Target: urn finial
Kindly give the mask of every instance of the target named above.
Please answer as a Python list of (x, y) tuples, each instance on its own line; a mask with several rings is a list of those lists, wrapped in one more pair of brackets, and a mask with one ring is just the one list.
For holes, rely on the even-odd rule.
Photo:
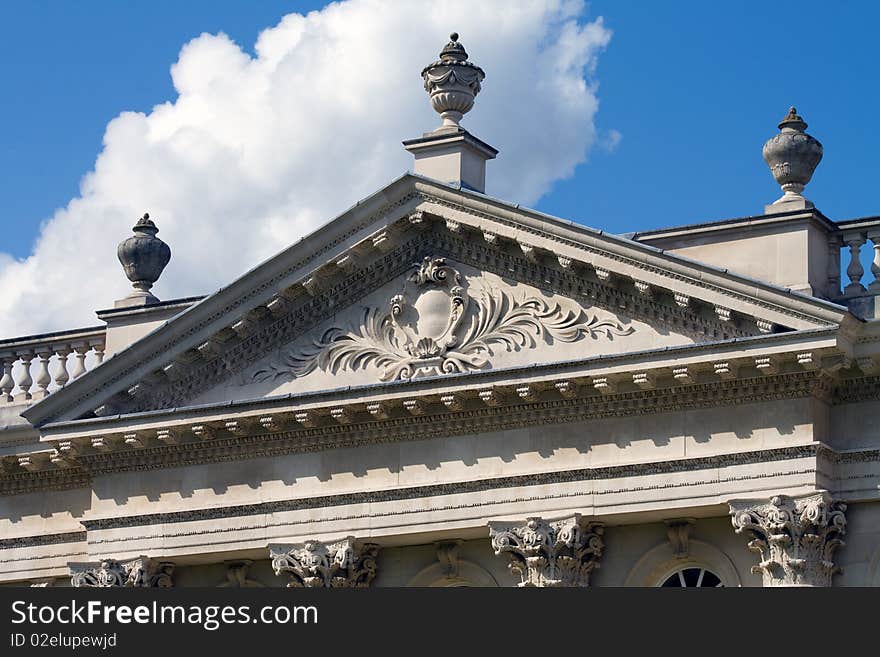
[(158, 303), (159, 299), (149, 292), (170, 260), (171, 252), (170, 247), (155, 235), (159, 230), (146, 212), (137, 222), (132, 229), (134, 234), (120, 243), (117, 249), (117, 256), (124, 269), (126, 276), (133, 284), (134, 291), (125, 298), (117, 302), (116, 306), (129, 306), (148, 305)]
[(459, 40), (459, 35), (454, 31), (440, 53), (438, 59), (423, 69), (421, 74), (433, 108), (442, 118), (442, 124), (436, 129), (417, 138), (404, 141), (404, 146), (414, 157), (414, 173), (446, 183), (479, 192), (485, 192), (485, 163), (499, 154), (496, 149), (472, 135), (459, 124), (463, 115), (472, 109), (476, 95), (480, 92), (485, 75), (482, 69), (468, 60), (468, 54)]
[(823, 155), (823, 148), (820, 142), (805, 132), (807, 124), (797, 112), (796, 107), (791, 107), (778, 126), (780, 133), (770, 138), (763, 146), (763, 156), (777, 182), (783, 190), (783, 196), (765, 209), (768, 213), (785, 211), (791, 209), (810, 208), (814, 205), (802, 195), (803, 189), (810, 180)]
[(461, 131), (460, 122), (464, 114), (472, 109), (475, 97), (481, 89), (481, 83), (485, 77), (484, 71), (478, 66), (468, 61), (468, 55), (463, 45), (458, 41), (459, 35), (454, 31), (450, 36), (450, 41), (442, 48), (438, 59), (424, 68), (421, 75), (424, 81), (424, 86), (430, 97), (433, 109), (440, 114), (443, 121), (440, 127), (433, 133), (450, 132)]

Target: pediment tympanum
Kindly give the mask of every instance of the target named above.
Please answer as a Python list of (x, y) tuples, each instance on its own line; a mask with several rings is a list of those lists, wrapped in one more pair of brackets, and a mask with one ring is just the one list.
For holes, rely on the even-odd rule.
[(496, 352), (533, 348), (541, 340), (570, 344), (584, 337), (628, 336), (636, 330), (612, 317), (588, 312), (575, 304), (549, 300), (538, 294), (518, 294), (510, 288), (467, 282), (457, 269), (440, 257), (426, 257), (405, 280), (403, 291), (391, 297), (385, 307), (365, 307), (360, 320), (349, 327), (334, 325), (325, 331), (321, 338), (304, 347), (285, 351), (280, 362), (273, 362), (251, 374), (255, 381), (302, 377), (317, 369), (335, 373), (370, 368), (378, 370), (378, 380), (385, 381), (486, 369)]
[(196, 403), (363, 385), (570, 360), (676, 344), (692, 343), (692, 339), (589, 303), (569, 298), (438, 256), (426, 256), (406, 274), (381, 287), (355, 306), (344, 310), (309, 334), (277, 349), (229, 381), (199, 396)]

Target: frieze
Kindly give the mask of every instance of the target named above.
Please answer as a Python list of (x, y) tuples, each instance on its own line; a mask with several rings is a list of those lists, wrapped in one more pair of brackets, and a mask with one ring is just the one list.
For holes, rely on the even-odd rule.
[[(651, 485), (630, 487), (618, 490), (586, 488), (569, 492), (534, 494), (511, 494), (495, 501), (500, 504), (547, 504), (563, 501), (569, 503), (573, 500), (583, 501), (585, 495), (590, 495), (601, 504), (601, 495), (625, 492), (659, 492), (685, 489), (710, 485), (715, 486), (746, 481), (752, 484), (761, 479), (782, 479), (793, 476), (812, 475), (817, 471), (809, 468), (781, 469), (775, 474), (768, 473), (743, 476), (714, 477), (684, 482), (658, 481)], [(375, 507), (365, 512), (331, 512), (326, 508), (321, 509), (320, 522), (346, 522), (368, 518), (375, 520), (381, 518), (400, 518), (410, 515), (425, 513), (426, 509), (420, 506), (413, 508), (399, 508), (384, 510)], [(279, 527), (310, 526), (316, 521), (310, 517), (278, 520), (268, 515), (247, 517), (261, 519), (256, 522), (235, 524), (238, 531), (260, 530)], [(165, 537), (197, 537), (220, 533), (225, 530), (213, 525), (179, 525), (174, 530), (169, 527), (164, 530)], [(430, 512), (437, 512), (485, 509), (485, 501), (461, 501), (452, 503), (431, 503)], [(125, 540), (129, 541), (154, 539), (154, 533), (127, 534)], [(117, 544), (120, 539), (94, 537), (89, 545)], [(457, 494), (445, 499), (462, 499)]]
[[(709, 470), (764, 463), (778, 462), (815, 457), (824, 448), (820, 445), (811, 444), (791, 447), (682, 459), (527, 474), (459, 482), (339, 494), (183, 511), (125, 517), (82, 520), (81, 524), (90, 532), (102, 530), (258, 515), (269, 516), (276, 513), (320, 508), (325, 509), (350, 505), (362, 505), (503, 489), (519, 489), (532, 486), (611, 480), (626, 477), (646, 476)], [(598, 491), (591, 489), (583, 492), (607, 494), (630, 491), (633, 487), (623, 489), (609, 488)], [(666, 482), (649, 487), (653, 490), (666, 486), (692, 485)], [(718, 483), (716, 479), (695, 483)], [(750, 475), (742, 479), (752, 479), (760, 475)], [(371, 509), (369, 515), (374, 516), (378, 511)], [(544, 499), (528, 497), (516, 499)]]

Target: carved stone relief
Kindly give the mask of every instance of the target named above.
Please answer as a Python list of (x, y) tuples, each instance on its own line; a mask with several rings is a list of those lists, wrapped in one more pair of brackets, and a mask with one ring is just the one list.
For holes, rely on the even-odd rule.
[(512, 525), (506, 523), (490, 522), (490, 538), (496, 555), (505, 555), (509, 561), (508, 568), (516, 576), (520, 577), (519, 587), (588, 587), (591, 572), (597, 568), (604, 549), (603, 535), (604, 531), (602, 524), (585, 521), (578, 513), (569, 518), (553, 521), (547, 521), (536, 517), (528, 518), (524, 524)]
[(278, 576), (285, 572), (290, 578), (288, 587), (364, 588), (369, 586), (376, 574), (377, 566), (376, 560), (379, 548), (376, 544), (365, 544), (357, 548), (353, 537), (349, 537), (344, 540), (329, 544), (314, 540), (295, 545), (270, 545), (270, 554), (273, 569)]
[(250, 560), (234, 560), (226, 563), (227, 569), (226, 576), (226, 580), (218, 585), (218, 587), (241, 588), (251, 588), (264, 587), (261, 583), (248, 578), (250, 568), (253, 562)]
[(782, 495), (774, 496), (767, 504), (756, 504), (752, 501), (734, 501), (730, 503), (732, 522), (737, 533), (746, 533), (754, 538), (748, 544), (749, 549), (760, 554), (760, 563), (751, 570), (763, 574), (764, 586), (830, 586), (832, 577), (839, 569), (833, 562), (834, 552), (844, 544), (842, 537), (846, 531), (845, 504), (832, 499), (826, 492), (798, 499)]
[(636, 330), (613, 319), (587, 314), (581, 307), (547, 300), (537, 295), (518, 296), (506, 288), (483, 288), (468, 290), (460, 272), (438, 257), (426, 257), (407, 278), (403, 291), (389, 299), (388, 310), (372, 307), (366, 308), (360, 325), (350, 329), (333, 326), (309, 346), (284, 353), (280, 363), (273, 363), (252, 373), (252, 380), (263, 381), (301, 377), (319, 368), (335, 373), (374, 366), (380, 368), (382, 381), (415, 379), (419, 377), (472, 371), (488, 367), (495, 350), (512, 351), (534, 345), (537, 339), (546, 338), (562, 342), (574, 342), (584, 337), (628, 336)]
[(695, 523), (694, 519), (684, 518), (686, 519), (673, 519), (665, 521), (667, 529), (667, 536), (675, 558), (680, 559), (688, 559), (690, 551), (689, 544), (691, 532)]
[(170, 562), (161, 562), (143, 556), (132, 560), (123, 562), (112, 559), (103, 560), (99, 563), (69, 563), (71, 574), (71, 584), (75, 587), (116, 587), (167, 588), (173, 586), (172, 577), (175, 565)]

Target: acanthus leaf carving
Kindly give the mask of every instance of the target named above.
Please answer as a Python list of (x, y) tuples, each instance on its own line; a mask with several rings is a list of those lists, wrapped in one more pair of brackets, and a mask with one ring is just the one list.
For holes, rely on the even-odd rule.
[(587, 336), (592, 338), (630, 335), (636, 330), (613, 319), (588, 314), (578, 306), (574, 308), (536, 296), (517, 297), (506, 288), (480, 289), (474, 299), (465, 289), (461, 274), (443, 259), (426, 257), (408, 278), (403, 292), (392, 297), (388, 312), (375, 307), (365, 308), (361, 325), (351, 331), (333, 326), (309, 347), (285, 353), (280, 363), (272, 363), (254, 372), (253, 381), (264, 381), (305, 376), (317, 368), (334, 371), (363, 369), (370, 366), (379, 367), (381, 381), (413, 379), (422, 376), (465, 372), (485, 368), (497, 349), (512, 351), (536, 345), (538, 339), (549, 338), (562, 342), (572, 342)]
[(273, 569), (276, 575), (287, 574), (291, 578), (287, 586), (295, 588), (363, 588), (368, 587), (376, 575), (379, 545), (369, 543), (356, 547), (354, 537), (348, 537), (343, 540), (328, 544), (316, 540), (294, 545), (269, 545)]
[(120, 561), (113, 559), (106, 559), (97, 563), (69, 563), (71, 574), (71, 585), (75, 587), (101, 587), (169, 588), (173, 586), (172, 577), (175, 565), (170, 562), (157, 561), (144, 556), (128, 561)]
[(762, 573), (765, 586), (830, 586), (833, 575), (840, 570), (833, 561), (834, 552), (844, 544), (842, 538), (846, 531), (846, 504), (832, 499), (826, 492), (797, 499), (782, 495), (773, 496), (767, 504), (756, 504), (750, 501), (734, 501), (730, 503), (730, 513), (736, 533), (746, 533), (754, 538), (748, 544), (749, 549), (760, 554), (760, 563), (752, 568), (753, 572)]
[(489, 523), (492, 546), (496, 555), (504, 555), (509, 559), (508, 567), (512, 574), (520, 577), (519, 587), (587, 587), (593, 570), (598, 567), (604, 548), (603, 538), (604, 528), (600, 523), (586, 521), (579, 513), (571, 517), (554, 521), (547, 521), (537, 517), (527, 518), (525, 524)]

